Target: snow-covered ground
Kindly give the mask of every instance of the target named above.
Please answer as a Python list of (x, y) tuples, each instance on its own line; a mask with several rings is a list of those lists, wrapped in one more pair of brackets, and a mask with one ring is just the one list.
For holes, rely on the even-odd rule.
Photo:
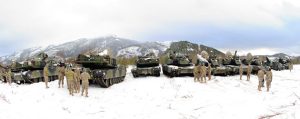
[(262, 92), (257, 91), (257, 87), (258, 81), (256, 76), (252, 75), (251, 81), (245, 81), (246, 77), (241, 81), (238, 76), (220, 77), (215, 77), (206, 84), (195, 83), (192, 77), (185, 77), (169, 78), (163, 75), (160, 77), (133, 78), (129, 69), (125, 81), (106, 89), (90, 85), (88, 98), (82, 97), (78, 94), (72, 97), (68, 95), (67, 88), (58, 88), (58, 81), (50, 82), (50, 88), (46, 89), (43, 82), (29, 85), (18, 85), (14, 84), (10, 87), (8, 84), (0, 83), (0, 119), (80, 119), (99, 119), (104, 118), (113, 119), (161, 119), (173, 119), (206, 118), (218, 119), (222, 118), (231, 119), (254, 119), (266, 117), (279, 118), (289, 118), (300, 119), (300, 65), (297, 65), (292, 72), (287, 71), (273, 72), (274, 76), (270, 92), (266, 92), (264, 87)]

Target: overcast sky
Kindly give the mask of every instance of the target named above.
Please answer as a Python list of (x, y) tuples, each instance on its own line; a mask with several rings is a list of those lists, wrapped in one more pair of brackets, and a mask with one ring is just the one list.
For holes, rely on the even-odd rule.
[(300, 0), (0, 0), (0, 56), (6, 55), (22, 49), (37, 46), (46, 46), (52, 44), (58, 44), (82, 38), (92, 38), (110, 35), (136, 40), (147, 41), (171, 41), (186, 40), (218, 48), (223, 51), (230, 50), (239, 50), (244, 53), (250, 51), (256, 54), (270, 54), (278, 52), (284, 52), (293, 55), (300, 55)]

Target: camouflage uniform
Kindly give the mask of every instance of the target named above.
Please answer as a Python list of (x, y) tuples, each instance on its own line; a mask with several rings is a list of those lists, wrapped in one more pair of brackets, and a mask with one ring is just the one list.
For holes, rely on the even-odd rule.
[(59, 68), (58, 66), (58, 70), (59, 84), (59, 89), (62, 85), (62, 89), (64, 86), (64, 81), (65, 71), (65, 67), (64, 66), (60, 66)]
[(48, 86), (49, 77), (49, 73), (48, 66), (47, 64), (44, 68), (43, 72), (44, 80), (46, 87), (46, 88), (50, 88)]
[(88, 91), (89, 83), (89, 79), (91, 79), (91, 76), (85, 71), (82, 73), (81, 73), (80, 77), (82, 81), (82, 95), (81, 93), (82, 97), (84, 92), (85, 92), (85, 96), (88, 97)]
[(12, 80), (11, 82), (12, 79), (11, 78), (12, 74), (10, 69), (8, 69), (8, 71), (6, 73), (6, 80), (9, 84), (10, 86), (11, 84)]
[(200, 79), (201, 77), (201, 82), (205, 81), (203, 82), (206, 83), (206, 75), (207, 71), (206, 70), (206, 66), (203, 64), (202, 63), (201, 70), (201, 75)]
[(240, 80), (242, 80), (243, 70), (242, 66), (241, 64), (239, 68)]
[(258, 89), (260, 92), (261, 90), (261, 88), (263, 84), (264, 76), (264, 71), (263, 70), (259, 70), (257, 74), (259, 82)]
[(289, 67), (290, 73), (293, 68), (293, 65), (291, 61), (289, 64)]
[(75, 73), (69, 68), (68, 68), (65, 73), (67, 80), (68, 84), (67, 82), (68, 86), (69, 94), (73, 96), (73, 92), (74, 94), (73, 90), (74, 92), (74, 83), (73, 85), (74, 81), (75, 75), (74, 77)]
[(3, 73), (3, 68), (0, 67), (0, 80), (4, 81), (3, 80), (4, 72)]
[(250, 63), (247, 68), (247, 81), (250, 81), (251, 69)]
[(80, 91), (80, 71), (77, 67), (77, 69), (75, 69), (75, 80), (74, 81), (75, 93), (79, 93)]
[(194, 82), (200, 81), (199, 80), (199, 76), (200, 78), (199, 74), (200, 76), (200, 69), (199, 71), (200, 67), (199, 69), (200, 65), (196, 65), (198, 66), (194, 66), (194, 73), (193, 71), (194, 75)]
[(211, 80), (211, 64), (208, 64), (208, 80)]
[(269, 89), (271, 86), (272, 78), (272, 74), (271, 70), (270, 70), (266, 72), (266, 78), (265, 76), (266, 81), (267, 91), (269, 91)]

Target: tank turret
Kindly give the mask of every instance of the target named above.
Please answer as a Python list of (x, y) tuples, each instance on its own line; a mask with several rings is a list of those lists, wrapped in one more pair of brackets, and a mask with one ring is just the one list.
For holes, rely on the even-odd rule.
[(160, 73), (161, 69), (159, 65), (159, 58), (157, 57), (152, 53), (148, 54), (144, 56), (138, 56), (138, 59), (136, 61), (136, 68), (133, 68), (131, 71), (134, 77), (145, 76), (160, 76)]

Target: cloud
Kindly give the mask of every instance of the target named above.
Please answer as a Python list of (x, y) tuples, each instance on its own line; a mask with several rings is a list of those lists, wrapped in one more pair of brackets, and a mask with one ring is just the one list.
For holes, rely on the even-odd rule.
[[(275, 29), (284, 29), (287, 25), (286, 21), (300, 17), (299, 7), (300, 3), (296, 0), (217, 0), (87, 0), (23, 0), (0, 0), (0, 26), (7, 32), (15, 35), (5, 36), (0, 36), (0, 43), (9, 43), (4, 40), (16, 39), (17, 34), (19, 38), (14, 42), (24, 42), (23, 39), (26, 39), (26, 45), (15, 48), (18, 49), (40, 45), (45, 46), (51, 44), (57, 44), (73, 40), (84, 37), (90, 38), (113, 34), (123, 37), (138, 40), (148, 40), (148, 36), (159, 28), (168, 24), (176, 24), (178, 23), (194, 25), (205, 24), (209, 23), (224, 28), (241, 24), (247, 26), (259, 26)], [(173, 32), (169, 32), (171, 36)]]

